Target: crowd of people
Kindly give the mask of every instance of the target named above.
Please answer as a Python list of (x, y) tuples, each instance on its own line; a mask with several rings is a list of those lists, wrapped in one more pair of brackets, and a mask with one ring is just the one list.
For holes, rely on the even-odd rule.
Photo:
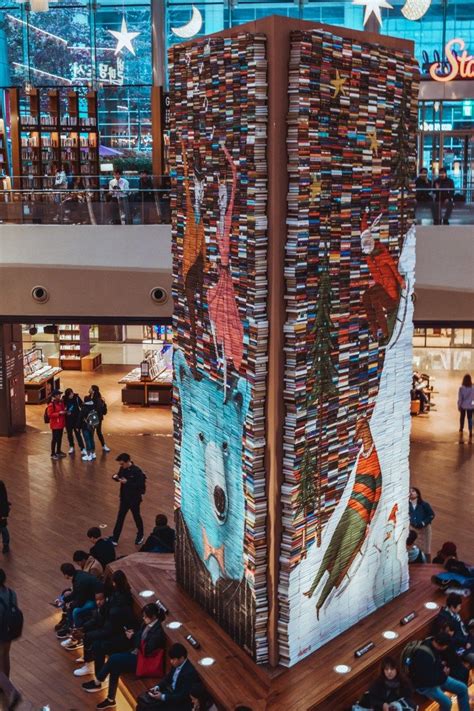
[(445, 606), (441, 609), (432, 624), (431, 634), (423, 640), (415, 640), (408, 643), (402, 651), (399, 664), (393, 657), (387, 657), (382, 660), (380, 675), (358, 703), (353, 706), (353, 711), (368, 709), (375, 711), (415, 711), (418, 707), (414, 692), (437, 703), (440, 711), (449, 711), (452, 707), (452, 699), (446, 692), (456, 695), (459, 711), (469, 711), (471, 701), (468, 688), (470, 672), (474, 664), (474, 620), (467, 622), (462, 619), (462, 596), (456, 593), (451, 593), (447, 596)]
[(427, 168), (423, 167), (415, 181), (416, 197), (417, 204), (427, 204), (431, 209), (434, 224), (437, 225), (441, 224), (448, 225), (453, 210), (455, 191), (453, 179), (448, 176), (446, 167), (439, 168), (439, 175), (432, 179), (429, 178)]

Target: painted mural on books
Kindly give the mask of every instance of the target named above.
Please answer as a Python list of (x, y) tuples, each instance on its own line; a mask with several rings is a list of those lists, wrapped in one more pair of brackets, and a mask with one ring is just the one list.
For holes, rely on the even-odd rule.
[(408, 569), (402, 534), (407, 526), (409, 403), (414, 272), (414, 198), (411, 181), (415, 165), (417, 68), (409, 55), (319, 31), (292, 33), (287, 147), (289, 155), (288, 232), (285, 261), (287, 318), (285, 327), (286, 381), (285, 453), (283, 490), (283, 538), (289, 543), (282, 552), (280, 635), (281, 663), (291, 665), (407, 588)]
[[(266, 128), (267, 112), (265, 38), (244, 33), (237, 37), (200, 39), (191, 47), (174, 46), (170, 51), (171, 101), (170, 142), (173, 188), (173, 263), (175, 315), (174, 405), (176, 512), (183, 535), (177, 549), (178, 582), (196, 598), (238, 642), (260, 661), (265, 661), (268, 647), (265, 636), (255, 634), (257, 627), (265, 628), (267, 611), (266, 590), (257, 582), (265, 573), (264, 555), (257, 560), (257, 546), (264, 546), (264, 519), (257, 513), (264, 498), (264, 400), (267, 348), (266, 283)], [(227, 103), (231, 85), (233, 102)]]

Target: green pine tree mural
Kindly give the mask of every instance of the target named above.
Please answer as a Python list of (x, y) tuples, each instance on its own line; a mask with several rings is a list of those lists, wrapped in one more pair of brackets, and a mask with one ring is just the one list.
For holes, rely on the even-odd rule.
[(321, 543), (321, 532), (322, 528), (321, 515), (321, 461), (319, 454), (322, 425), (322, 407), (324, 402), (333, 395), (337, 393), (337, 372), (332, 360), (333, 347), (332, 342), (332, 335), (333, 325), (331, 319), (331, 290), (328, 257), (326, 253), (319, 263), (319, 287), (316, 308), (316, 316), (312, 329), (314, 336), (314, 341), (311, 354), (311, 367), (308, 380), (312, 385), (307, 400), (307, 409), (319, 412), (318, 436), (317, 441), (307, 445), (303, 459), (296, 502), (296, 514), (304, 516), (304, 526), (302, 550), (301, 556), (306, 558), (307, 548), (307, 519), (309, 514), (316, 509), (317, 513), (317, 525), (316, 531), (318, 547)]
[(410, 152), (410, 134), (407, 124), (406, 115), (410, 108), (408, 104), (406, 89), (403, 94), (400, 109), (400, 118), (397, 130), (397, 153), (393, 162), (393, 181), (394, 187), (398, 188), (401, 192), (400, 207), (400, 230), (401, 242), (403, 241), (406, 229), (405, 202), (405, 193), (411, 190), (413, 157)]

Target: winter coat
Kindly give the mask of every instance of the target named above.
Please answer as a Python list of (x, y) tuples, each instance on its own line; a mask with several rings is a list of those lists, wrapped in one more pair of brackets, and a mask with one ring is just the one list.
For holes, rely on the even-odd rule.
[(47, 407), (47, 411), (49, 418), (50, 429), (55, 430), (64, 429), (66, 422), (64, 411), (64, 403), (61, 401), (57, 402), (52, 400)]

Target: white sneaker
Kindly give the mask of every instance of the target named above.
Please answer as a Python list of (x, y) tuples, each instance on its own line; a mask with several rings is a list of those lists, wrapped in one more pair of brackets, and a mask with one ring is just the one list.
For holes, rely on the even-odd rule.
[(74, 670), (73, 674), (75, 675), (73, 676), (79, 677), (88, 675), (92, 675), (94, 672), (94, 667), (93, 663), (89, 662), (88, 662), (78, 669)]
[(92, 452), (90, 456), (90, 460), (94, 460), (96, 459), (96, 455), (95, 452)]
[(87, 451), (86, 449), (82, 449), (81, 452), (82, 455), (87, 455)]
[(111, 451), (111, 449), (106, 445), (103, 446), (103, 451), (107, 453)]
[(68, 451), (69, 456), (70, 455), (74, 454), (75, 450), (74, 447), (70, 447)]
[(84, 664), (84, 658), (83, 656), (79, 656), (73, 661), (77, 664)]
[(92, 456), (86, 453), (80, 458), (84, 461), (92, 461)]
[(68, 637), (60, 642), (61, 646), (64, 647), (68, 646), (72, 641), (72, 637)]

